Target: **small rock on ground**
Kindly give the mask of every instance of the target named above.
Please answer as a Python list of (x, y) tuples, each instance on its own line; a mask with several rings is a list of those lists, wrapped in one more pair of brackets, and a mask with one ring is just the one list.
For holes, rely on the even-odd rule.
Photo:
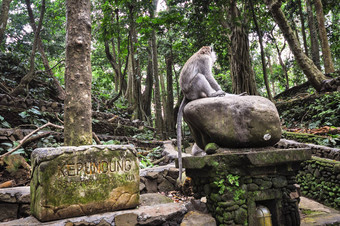
[(189, 211), (184, 217), (180, 225), (181, 226), (216, 226), (216, 222), (214, 218), (209, 214), (205, 214), (195, 211)]

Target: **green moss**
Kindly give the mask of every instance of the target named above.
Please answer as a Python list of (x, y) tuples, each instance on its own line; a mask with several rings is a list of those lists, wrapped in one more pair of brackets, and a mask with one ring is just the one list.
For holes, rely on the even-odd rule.
[[(46, 206), (58, 208), (66, 205), (79, 204), (84, 204), (102, 202), (113, 199), (118, 199), (122, 193), (134, 194), (138, 194), (139, 190), (139, 169), (136, 157), (133, 153), (128, 150), (99, 150), (95, 148), (90, 148), (73, 152), (65, 152), (57, 157), (50, 161), (41, 162), (35, 169), (31, 184), (32, 196), (32, 208), (33, 213), (40, 212), (39, 201), (43, 202)], [(110, 161), (114, 162), (115, 171), (110, 171), (108, 167)], [(127, 162), (122, 160), (118, 163), (121, 158), (129, 159), (129, 166)], [(35, 184), (42, 184), (37, 189)], [(100, 165), (99, 161), (105, 161)], [(76, 165), (78, 163), (83, 165)], [(121, 190), (114, 190), (118, 188)], [(38, 196), (43, 194), (40, 198)]]
[(208, 143), (205, 147), (205, 152), (209, 154), (215, 153), (216, 151), (219, 147), (216, 143)]

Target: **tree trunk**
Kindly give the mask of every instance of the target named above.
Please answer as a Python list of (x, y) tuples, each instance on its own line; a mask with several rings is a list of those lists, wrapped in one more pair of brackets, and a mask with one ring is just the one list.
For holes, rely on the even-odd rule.
[(3, 41), (5, 32), (7, 24), (9, 10), (10, 8), (10, 2), (11, 4), (12, 0), (3, 0), (2, 3), (0, 18), (0, 45)]
[(258, 24), (257, 21), (256, 17), (252, 0), (249, 0), (252, 12), (254, 22), (256, 29), (256, 31), (259, 37), (259, 41), (261, 54), (261, 58), (263, 73), (264, 80), (269, 100), (273, 101), (269, 84), (268, 78), (267, 71), (266, 67), (265, 54), (263, 46), (262, 34)]
[(91, 66), (91, 4), (90, 0), (66, 0), (66, 28), (67, 32), (66, 37), (66, 57), (65, 80), (66, 91), (64, 121), (64, 140), (65, 145), (70, 146), (90, 145), (92, 143), (91, 90), (92, 73)]
[[(151, 43), (152, 59), (153, 71), (155, 86), (154, 94), (155, 104), (155, 108), (156, 112), (155, 117), (156, 117), (155, 122), (156, 130), (157, 134), (163, 137), (164, 129), (164, 125), (162, 113), (162, 105), (161, 101), (160, 84), (158, 70), (157, 48), (156, 39), (156, 33), (154, 29), (153, 28), (151, 35)], [(157, 6), (158, 0), (153, 0), (152, 3), (153, 4), (151, 8), (150, 9), (150, 17), (153, 19), (155, 15), (155, 11)]]
[(163, 136), (164, 129), (163, 128), (162, 106), (161, 103), (160, 86), (158, 72), (157, 52), (156, 39), (155, 32), (153, 29), (152, 34), (151, 43), (152, 53), (153, 71), (155, 86), (154, 94), (156, 115), (155, 123), (157, 134)]
[(290, 89), (289, 88), (289, 80), (288, 73), (286, 67), (286, 66), (283, 61), (282, 58), (282, 51), (285, 49), (286, 43), (285, 41), (284, 44), (281, 50), (280, 50), (276, 40), (275, 37), (274, 33), (273, 35), (273, 29), (271, 32), (271, 38), (273, 41), (275, 45), (278, 55), (279, 62), (281, 66), (285, 76), (286, 86), (286, 90)]
[(172, 135), (175, 133), (175, 125), (174, 108), (173, 85), (173, 76), (172, 72), (173, 64), (173, 59), (172, 54), (169, 54), (169, 55), (165, 57), (166, 64), (167, 82), (167, 101), (166, 110), (168, 117), (166, 121), (169, 135), (171, 136)]
[(150, 43), (150, 48), (147, 49), (149, 50), (148, 52), (150, 57), (148, 59), (147, 73), (146, 78), (145, 85), (145, 89), (142, 95), (142, 106), (143, 110), (145, 113), (146, 119), (149, 125), (150, 126), (154, 125), (152, 124), (151, 105), (152, 96), (153, 84), (153, 71), (151, 47), (151, 41)]
[(302, 9), (301, 0), (298, 0), (297, 5), (298, 3), (300, 17), (301, 23), (301, 31), (303, 39), (304, 48), (305, 52), (305, 53), (308, 57), (308, 49), (306, 36), (305, 27), (305, 22), (303, 13)]
[(129, 77), (130, 81), (129, 80), (130, 90), (128, 99), (130, 104), (132, 105), (134, 113), (133, 114), (132, 118), (135, 119), (142, 119), (141, 98), (141, 75), (139, 62), (138, 57), (136, 60), (135, 56), (137, 53), (136, 49), (137, 39), (135, 20), (134, 16), (135, 10), (134, 10), (136, 2), (134, 0), (129, 6), (129, 12), (130, 34), (130, 56), (129, 58), (131, 63), (130, 67), (131, 69)]
[[(38, 50), (40, 52), (43, 63), (45, 70), (48, 74), (53, 80), (55, 87), (57, 96), (56, 94), (56, 96), (58, 100), (62, 100), (62, 102), (65, 98), (65, 92), (58, 80), (53, 74), (52, 70), (49, 65), (48, 59), (45, 53), (43, 44), (41, 39), (39, 35), (38, 38), (37, 42)], [(26, 4), (30, 21), (31, 26), (33, 31), (36, 32), (37, 28), (36, 27), (35, 20), (31, 6), (31, 4), (30, 0), (26, 0)]]
[[(170, 116), (168, 115), (167, 108), (168, 103), (167, 102), (167, 94), (165, 86), (164, 76), (163, 73), (159, 73), (160, 84), (161, 92), (162, 108), (163, 116), (164, 114), (163, 121), (163, 135), (166, 136), (162, 138), (166, 139), (169, 128), (166, 126), (168, 125), (167, 122), (168, 121)], [(158, 68), (158, 63), (157, 66)]]
[(35, 64), (34, 66), (35, 59), (35, 55), (37, 47), (39, 37), (42, 25), (42, 23), (45, 11), (45, 0), (42, 0), (42, 4), (41, 8), (39, 21), (38, 26), (35, 32), (34, 37), (33, 45), (32, 50), (30, 57), (30, 67), (29, 71), (21, 80), (19, 84), (10, 94), (10, 95), (14, 97), (19, 95), (24, 92), (24, 90), (29, 83), (34, 79), (35, 75)]
[(314, 17), (313, 15), (312, 6), (310, 0), (306, 0), (307, 11), (308, 19), (308, 24), (310, 33), (311, 47), (311, 53), (312, 59), (314, 63), (319, 70), (321, 70), (320, 62), (320, 58), (319, 47), (317, 30), (316, 30)]
[(325, 77), (319, 69), (314, 65), (313, 61), (308, 58), (301, 48), (299, 43), (297, 39), (287, 21), (281, 9), (281, 0), (266, 0), (266, 3), (273, 17), (280, 28), (293, 53), (298, 64), (313, 86), (318, 92), (322, 87), (322, 83), (325, 79)]
[(321, 0), (315, 0), (314, 5), (315, 3), (315, 7), (318, 23), (318, 25), (320, 38), (322, 50), (324, 62), (325, 72), (326, 74), (331, 73), (335, 71), (334, 68), (333, 62), (332, 60), (330, 48), (328, 43), (327, 32), (325, 26), (325, 21), (324, 17), (323, 8)]
[[(233, 51), (230, 51), (230, 59), (231, 73), (233, 88), (232, 86), (233, 93), (239, 94), (240, 93), (246, 92), (250, 95), (257, 95), (258, 93), (256, 89), (255, 74), (252, 68), (250, 59), (249, 48), (249, 43), (248, 34), (247, 30), (245, 26), (246, 22), (241, 20), (241, 16), (239, 10), (236, 5), (236, 1), (231, 1), (229, 8), (225, 10), (228, 17), (228, 21), (224, 20), (220, 21), (223, 27), (231, 30), (231, 34), (229, 37), (231, 43), (230, 48)], [(242, 18), (248, 17), (245, 14)], [(239, 21), (238, 21), (234, 18), (239, 18)]]
[[(270, 74), (273, 75), (273, 70), (271, 60), (269, 55), (266, 55), (268, 62), (268, 66)], [(273, 97), (277, 96), (276, 95), (275, 86), (275, 82), (273, 78), (271, 80), (272, 89)]]
[[(117, 52), (118, 58), (117, 56), (118, 62), (118, 66), (122, 71), (122, 67), (121, 50), (121, 43), (120, 26), (119, 13), (119, 9), (116, 9), (115, 11), (116, 17), (116, 21), (118, 25), (117, 36), (118, 34), (117, 41)], [(128, 56), (126, 59), (126, 65), (123, 73), (120, 73), (119, 84), (120, 88), (120, 92), (123, 93), (125, 92), (127, 84), (125, 79), (127, 66)]]

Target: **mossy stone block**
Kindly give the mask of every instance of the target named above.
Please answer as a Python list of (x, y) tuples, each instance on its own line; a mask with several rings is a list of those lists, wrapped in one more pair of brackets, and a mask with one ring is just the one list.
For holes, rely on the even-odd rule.
[(41, 148), (34, 150), (31, 157), (32, 163), (31, 198), (31, 213), (41, 221), (47, 221), (111, 211), (132, 208), (136, 207), (139, 203), (139, 168), (135, 150), (132, 146), (124, 145), (95, 145), (93, 146), (67, 147), (51, 148)]

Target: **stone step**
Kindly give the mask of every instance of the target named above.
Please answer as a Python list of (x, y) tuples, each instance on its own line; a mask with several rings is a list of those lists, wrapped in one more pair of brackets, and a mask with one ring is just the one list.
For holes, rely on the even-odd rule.
[(14, 221), (0, 223), (0, 225), (5, 225), (7, 226), (14, 225), (71, 225), (80, 223), (84, 225), (98, 224), (105, 225), (134, 225), (138, 223), (140, 225), (150, 225), (161, 224), (167, 222), (177, 224), (179, 224), (184, 216), (188, 211), (187, 207), (183, 204), (175, 203), (164, 203), (151, 206), (141, 206), (136, 209), (127, 210), (97, 214), (89, 216), (78, 217), (59, 220), (55, 221), (45, 222), (43, 223), (39, 221), (34, 217), (30, 216), (26, 218), (22, 218)]
[[(183, 222), (187, 225), (196, 225), (198, 220), (205, 225), (210, 226), (215, 226), (216, 224), (215, 220), (210, 215), (206, 213), (206, 209), (204, 204), (197, 200), (183, 203), (174, 203), (172, 199), (158, 193), (151, 193), (147, 194), (142, 194), (140, 200), (141, 205), (138, 208), (134, 209), (118, 211), (79, 217), (65, 219), (41, 223), (36, 218), (31, 216), (7, 222), (0, 223), (0, 225), (12, 226), (17, 225), (69, 225), (67, 226), (76, 225), (153, 225), (161, 225), (165, 223), (168, 225), (178, 225)], [(194, 209), (200, 206), (200, 213)]]
[[(149, 193), (145, 194), (142, 194), (140, 199), (141, 204), (137, 209), (125, 210), (80, 217), (66, 219), (42, 223), (32, 216), (11, 221), (0, 223), (0, 225), (67, 225), (80, 224), (82, 223), (86, 225), (97, 224), (101, 223), (101, 225), (132, 225), (137, 224), (144, 225), (170, 223), (178, 225), (182, 222), (187, 222), (185, 225), (198, 225), (196, 224), (187, 223), (192, 221), (187, 218), (192, 217), (194, 220), (203, 219), (210, 224), (205, 225), (213, 225), (214, 219), (209, 215), (189, 211), (197, 209), (197, 204), (198, 200), (195, 200), (196, 205), (193, 205), (193, 202), (181, 203), (175, 203), (169, 198), (158, 193)], [(338, 225), (340, 222), (340, 212), (309, 199), (301, 196), (300, 208), (304, 212), (311, 212), (311, 214), (303, 216), (301, 220), (301, 226), (314, 225)], [(1, 204), (8, 206), (13, 204), (20, 205), (27, 205), (29, 211), (29, 187), (17, 187), (13, 188), (0, 189), (0, 196)], [(5, 212), (1, 211), (0, 215)], [(198, 204), (202, 206), (202, 202)]]

